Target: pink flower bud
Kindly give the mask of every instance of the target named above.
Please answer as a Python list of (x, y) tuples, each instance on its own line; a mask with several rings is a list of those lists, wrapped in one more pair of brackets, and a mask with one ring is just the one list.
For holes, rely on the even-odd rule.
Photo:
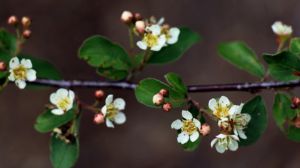
[(103, 114), (99, 113), (97, 113), (96, 115), (95, 113), (94, 120), (95, 125), (96, 124), (100, 124), (104, 122), (104, 118)]
[(162, 96), (167, 97), (168, 95), (168, 90), (164, 89), (161, 89), (159, 92)]
[(26, 17), (23, 17), (21, 21), (23, 26), (25, 27), (23, 28), (28, 28), (31, 24), (31, 19), (30, 18), (25, 16)]
[(161, 105), (164, 101), (164, 97), (160, 94), (158, 93), (154, 95), (152, 101), (153, 99), (153, 103), (156, 105)]
[(8, 19), (7, 23), (10, 25), (13, 25), (14, 26), (18, 24), (18, 20), (16, 16), (10, 16)]
[(133, 18), (133, 14), (129, 11), (123, 11), (123, 13), (121, 15), (121, 21), (127, 24), (132, 22)]
[(24, 30), (22, 34), (22, 36), (26, 39), (30, 38), (31, 34), (31, 31), (29, 30)]
[(0, 64), (0, 71), (5, 71), (6, 70), (6, 66), (5, 62), (1, 61)]
[(136, 29), (139, 34), (143, 34), (145, 31), (145, 26), (146, 28), (145, 23), (146, 22), (139, 20), (141, 21), (136, 21), (135, 26)]
[(200, 133), (204, 136), (208, 135), (209, 134), (211, 129), (209, 125), (205, 123), (205, 124), (202, 125), (200, 129)]
[(104, 96), (105, 94), (103, 90), (96, 90), (94, 94), (94, 95), (97, 100), (101, 100)]
[(172, 105), (169, 103), (165, 103), (163, 106), (163, 110), (166, 112), (168, 112), (172, 109)]

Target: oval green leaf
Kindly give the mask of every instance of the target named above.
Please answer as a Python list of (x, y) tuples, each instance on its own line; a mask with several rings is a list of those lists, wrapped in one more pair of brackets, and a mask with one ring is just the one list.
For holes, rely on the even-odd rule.
[(185, 84), (183, 82), (181, 78), (178, 74), (174, 73), (169, 73), (165, 75), (165, 78), (169, 85), (175, 89), (173, 90), (175, 90), (181, 93), (186, 95), (187, 93), (187, 88)]
[(291, 52), (297, 55), (299, 55), (300, 53), (300, 38), (296, 37), (296, 38), (291, 39), (289, 49)]

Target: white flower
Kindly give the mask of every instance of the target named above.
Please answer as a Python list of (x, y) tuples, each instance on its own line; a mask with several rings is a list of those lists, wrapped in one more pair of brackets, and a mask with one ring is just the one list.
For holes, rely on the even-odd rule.
[(152, 25), (150, 26), (145, 28), (146, 33), (145, 33), (143, 38), (142, 40), (137, 42), (137, 46), (141, 49), (145, 50), (148, 48), (153, 51), (157, 51), (161, 50), (161, 48), (165, 45), (166, 41), (166, 36), (163, 34), (161, 34), (161, 27), (158, 25)]
[(50, 111), (55, 115), (62, 115), (66, 112), (70, 110), (73, 106), (73, 104), (75, 96), (74, 92), (71, 90), (69, 90), (61, 88), (62, 89), (58, 89), (54, 94), (53, 92), (50, 96), (50, 102), (57, 107), (53, 109)]
[(26, 81), (35, 81), (36, 79), (36, 71), (32, 69), (32, 64), (31, 60), (27, 59), (22, 59), (20, 63), (19, 59), (16, 57), (15, 57), (11, 59), (9, 63), (9, 70), (10, 74), (8, 78), (10, 81), (14, 81), (17, 86), (21, 89), (24, 89), (26, 86)]
[(179, 28), (173, 27), (168, 30), (166, 30), (166, 43), (169, 44), (175, 44), (178, 40), (180, 32)]
[(113, 95), (112, 94), (108, 95), (105, 101), (105, 105), (102, 107), (101, 111), (105, 118), (107, 128), (108, 127), (114, 128), (114, 126), (113, 122), (117, 124), (121, 124), (125, 123), (126, 119), (126, 117), (124, 113), (122, 112), (121, 111), (125, 109), (125, 107), (126, 103), (125, 103), (124, 99), (120, 98), (115, 98), (117, 99), (113, 100)]
[(229, 116), (231, 114), (233, 114), (236, 109), (236, 107), (235, 106), (231, 106), (231, 102), (229, 100), (226, 96), (221, 96), (218, 100), (214, 99), (210, 99), (208, 105), (210, 110), (212, 110), (213, 114), (220, 119), (221, 118)]
[(171, 125), (171, 128), (177, 130), (181, 130), (181, 133), (179, 133), (177, 139), (178, 143), (184, 144), (188, 142), (190, 140), (191, 142), (195, 142), (199, 137), (199, 129), (201, 128), (201, 124), (200, 121), (195, 118), (193, 118), (192, 114), (188, 111), (183, 110), (182, 113), (183, 120), (178, 119), (174, 121)]
[(291, 26), (283, 24), (282, 22), (278, 21), (276, 21), (271, 27), (274, 33), (279, 36), (287, 36), (291, 35), (293, 31)]
[(238, 149), (238, 144), (239, 138), (235, 135), (228, 135), (224, 134), (220, 134), (216, 136), (216, 138), (211, 141), (211, 147), (215, 146), (216, 150), (220, 153), (224, 153), (226, 150), (235, 151)]

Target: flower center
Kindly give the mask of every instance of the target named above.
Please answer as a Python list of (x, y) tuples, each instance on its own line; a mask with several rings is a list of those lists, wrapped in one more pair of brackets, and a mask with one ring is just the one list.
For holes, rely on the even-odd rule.
[(13, 69), (13, 73), (15, 78), (18, 79), (25, 80), (26, 78), (27, 69), (23, 66), (21, 65), (17, 67), (18, 68)]
[(193, 121), (191, 120), (184, 120), (183, 122), (182, 131), (186, 132), (190, 135), (197, 130), (197, 129)]
[(225, 117), (229, 115), (229, 108), (228, 107), (224, 107), (219, 105), (218, 106), (214, 112), (214, 115), (218, 117), (219, 118)]
[(65, 111), (66, 111), (71, 103), (71, 100), (67, 97), (62, 99), (57, 103), (57, 107)]
[(119, 110), (113, 105), (115, 104), (111, 104), (107, 105), (107, 116), (106, 114), (107, 118), (112, 119), (115, 117)]
[(158, 36), (154, 35), (153, 35), (150, 33), (146, 33), (144, 36), (144, 40), (147, 44), (148, 47), (152, 47), (158, 44)]

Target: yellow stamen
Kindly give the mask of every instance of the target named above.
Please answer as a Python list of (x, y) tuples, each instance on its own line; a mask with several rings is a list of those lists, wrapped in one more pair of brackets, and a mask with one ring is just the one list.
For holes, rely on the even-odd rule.
[(227, 117), (229, 114), (229, 108), (226, 106), (224, 107), (220, 105), (218, 105), (218, 106), (214, 112), (214, 115), (218, 117), (218, 118)]
[(158, 44), (158, 36), (154, 35), (153, 35), (150, 33), (146, 33), (144, 36), (143, 41), (145, 41), (146, 42), (148, 47), (152, 47)]
[(197, 128), (192, 120), (184, 120), (183, 122), (182, 131), (186, 132), (190, 135), (197, 130)]
[(57, 107), (58, 107), (63, 110), (66, 111), (69, 106), (71, 102), (71, 100), (67, 97), (63, 99), (62, 99), (57, 103)]
[(115, 104), (111, 104), (107, 105), (107, 112), (106, 117), (110, 119), (113, 119), (115, 117), (119, 110), (113, 105)]
[(13, 69), (13, 73), (15, 78), (19, 80), (25, 80), (26, 79), (27, 69), (23, 66), (21, 65), (17, 67), (18, 68)]

